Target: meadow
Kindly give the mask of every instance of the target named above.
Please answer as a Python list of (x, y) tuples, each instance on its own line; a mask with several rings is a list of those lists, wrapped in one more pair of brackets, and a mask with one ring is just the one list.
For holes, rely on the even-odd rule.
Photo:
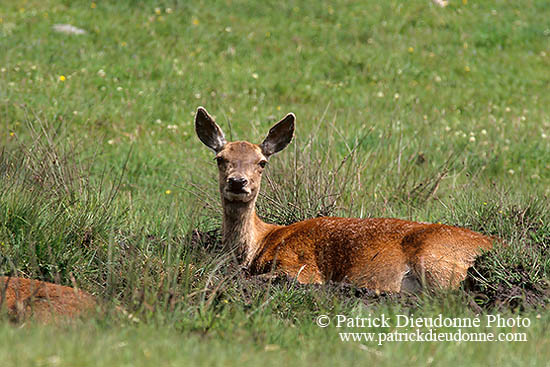
[[(453, 0), (444, 9), (427, 0), (368, 2), (346, 1), (101, 1), (23, 0), (0, 2), (0, 274), (24, 276), (81, 288), (95, 295), (104, 305), (95, 317), (57, 325), (13, 322), (4, 312), (0, 314), (0, 359), (5, 366), (291, 365), (373, 363), (380, 365), (472, 365), (533, 366), (548, 365), (550, 350), (548, 305), (550, 300), (550, 30), (550, 3), (545, 0), (528, 0), (520, 2)], [(221, 211), (214, 158), (196, 137), (192, 121), (197, 107), (205, 106), (232, 140), (262, 141), (271, 125), (290, 111), (297, 115), (296, 135), (290, 147), (270, 159), (257, 209), (264, 220), (284, 224), (316, 216), (392, 217), (457, 225), (501, 238), (508, 244), (480, 257), (461, 289), (408, 295), (387, 295), (338, 284), (304, 286), (289, 279), (262, 280), (243, 273), (220, 243)], [(355, 328), (318, 327), (319, 315), (361, 317), (372, 315), (467, 318), (489, 315), (530, 319), (530, 327), (475, 327), (469, 332), (526, 333), (526, 342), (343, 342), (337, 333)], [(53, 24), (70, 24), (87, 31), (80, 35), (55, 32)], [(392, 328), (377, 328), (374, 332), (391, 332)]]

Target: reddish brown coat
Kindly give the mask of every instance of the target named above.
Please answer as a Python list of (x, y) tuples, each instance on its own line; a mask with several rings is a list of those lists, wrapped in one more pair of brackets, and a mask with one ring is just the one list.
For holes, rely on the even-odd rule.
[(96, 306), (96, 302), (93, 296), (83, 291), (69, 287), (41, 281), (14, 277), (0, 277), (0, 305), (7, 310), (9, 316), (16, 320), (23, 320), (31, 317), (43, 322), (47, 322), (63, 318), (73, 318), (93, 310)]
[(456, 286), (465, 278), (467, 270), (481, 251), (491, 249), (492, 243), (490, 238), (467, 229), (438, 224), (428, 224), (388, 218), (372, 218), (368, 219), (326, 217), (311, 219), (271, 230), (263, 239), (260, 245), (261, 251), (251, 265), (251, 272), (256, 273), (269, 272), (276, 263), (276, 269), (304, 283), (323, 283), (329, 280), (350, 282), (374, 290), (395, 292), (415, 290), (424, 283), (432, 287), (444, 286)]

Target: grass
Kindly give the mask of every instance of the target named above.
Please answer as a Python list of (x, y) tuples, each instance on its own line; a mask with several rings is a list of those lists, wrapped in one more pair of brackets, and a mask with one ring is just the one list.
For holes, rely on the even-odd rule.
[[(341, 0), (331, 2), (169, 1), (26, 1), (0, 5), (0, 216), (0, 272), (77, 285), (99, 297), (107, 305), (98, 318), (68, 325), (15, 327), (2, 318), (0, 357), (6, 365), (50, 365), (311, 364), (348, 364), (367, 361), (382, 364), (544, 365), (548, 362), (548, 277), (550, 270), (550, 123), (548, 86), (550, 61), (549, 10), (545, 1), (535, 0), (518, 3), (453, 1), (444, 9), (424, 0), (359, 3)], [(219, 229), (221, 216), (213, 158), (196, 137), (191, 123), (197, 105), (206, 106), (231, 138), (260, 142), (272, 124), (291, 110), (297, 115), (297, 134), (291, 147), (271, 159), (258, 205), (261, 216), (283, 224), (319, 215), (394, 217), (459, 225), (502, 238), (509, 246), (481, 256), (461, 290), (406, 296), (378, 295), (343, 285), (301, 286), (286, 278), (264, 281), (242, 274), (220, 246)], [(371, 314), (464, 317), (489, 314), (530, 318), (527, 342), (465, 343), (343, 343), (338, 338), (338, 328), (319, 329), (314, 323), (319, 314), (364, 316)], [(51, 26), (66, 22), (87, 30), (83, 36), (54, 33)], [(121, 305), (134, 316), (125, 318), (111, 309)], [(490, 330), (517, 332), (517, 327)]]
[[(427, 360), (436, 365), (463, 364), (465, 359), (471, 361), (474, 366), (497, 363), (505, 365), (536, 365), (526, 360), (526, 354), (543, 354), (548, 342), (508, 343), (505, 354), (498, 343), (399, 343), (388, 343), (381, 346), (362, 347), (357, 343), (341, 343), (335, 330), (320, 329), (311, 325), (299, 325), (295, 328), (289, 328), (284, 324), (262, 322), (255, 336), (232, 330), (225, 333), (210, 333), (206, 335), (182, 333), (171, 328), (159, 328), (146, 325), (114, 328), (88, 323), (67, 329), (53, 329), (49, 327), (29, 327), (19, 330), (4, 326), (0, 329), (0, 334), (18, 346), (18, 353), (9, 353), (8, 345), (2, 345), (4, 361), (11, 365), (89, 365), (100, 366), (123, 365), (147, 366), (152, 364), (169, 365), (194, 364), (207, 365), (264, 364), (268, 366), (289, 363), (315, 363), (322, 366), (369, 361), (385, 366), (409, 364), (421, 365)], [(546, 331), (540, 324), (529, 331), (529, 337), (539, 336)], [(228, 337), (234, 341), (229, 345), (226, 341)], [(44, 339), (53, 341), (45, 346)]]

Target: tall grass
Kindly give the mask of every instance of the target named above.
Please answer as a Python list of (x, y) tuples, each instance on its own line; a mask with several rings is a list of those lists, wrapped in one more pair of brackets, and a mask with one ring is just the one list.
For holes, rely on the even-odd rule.
[[(200, 325), (205, 314), (213, 318), (223, 301), (250, 307), (255, 314), (261, 305), (290, 297), (299, 288), (300, 297), (310, 297), (308, 287), (296, 287), (291, 279), (265, 280), (251, 278), (244, 273), (227, 250), (221, 247), (219, 230), (220, 214), (215, 180), (206, 190), (197, 185), (193, 190), (199, 204), (188, 212), (191, 225), (182, 232), (153, 233), (145, 229), (138, 231), (128, 221), (133, 215), (120, 191), (124, 177), (98, 168), (95, 158), (101, 151), (87, 156), (74, 145), (70, 145), (50, 123), (35, 116), (26, 122), (33, 133), (32, 146), (22, 142), (2, 151), (0, 166), (3, 180), (0, 195), (1, 214), (2, 273), (30, 277), (67, 284), (76, 284), (115, 304), (122, 305), (142, 318), (183, 309), (196, 314)], [(416, 219), (433, 218), (496, 236), (504, 243), (478, 260), (463, 290), (454, 295), (459, 298), (472, 296), (476, 308), (495, 308), (526, 309), (547, 304), (549, 261), (546, 255), (549, 242), (548, 202), (534, 197), (515, 196), (504, 190), (489, 204), (476, 195), (457, 195), (445, 203), (446, 213), (439, 213), (432, 202), (443, 202), (435, 196), (434, 187), (451, 168), (445, 166), (410, 174), (419, 164), (418, 159), (410, 159), (401, 163), (400, 185), (386, 187), (383, 192), (385, 205), (396, 210), (414, 213)], [(356, 180), (356, 175), (368, 171), (370, 159), (377, 148), (359, 149), (371, 132), (367, 131), (339, 156), (331, 154), (337, 141), (312, 132), (303, 143), (297, 143), (285, 154), (273, 157), (259, 202), (259, 214), (269, 221), (284, 224), (320, 215), (371, 216), (387, 211), (375, 202), (367, 202), (362, 186), (365, 180)], [(352, 298), (356, 304), (379, 297), (368, 292)], [(205, 211), (208, 207), (215, 221), (205, 220)], [(402, 200), (405, 195), (417, 195), (418, 200)], [(460, 192), (473, 192), (467, 188), (475, 184), (466, 184)], [(389, 178), (378, 176), (376, 182), (385, 182)], [(102, 172), (99, 177), (92, 176), (92, 172)]]
[(113, 227), (117, 227), (121, 216), (112, 206), (117, 192), (115, 177), (106, 180), (106, 172), (101, 176), (92, 178), (90, 173), (93, 157), (85, 158), (77, 149), (78, 143), (68, 144), (58, 126), (52, 126), (37, 117), (29, 121), (28, 127), (33, 131), (33, 139), (27, 142), (20, 142), (9, 148), (3, 148), (0, 158), (0, 205), (2, 216), (0, 227), (0, 240), (3, 245), (2, 260), (2, 273), (67, 283), (75, 280), (75, 271), (85, 279), (90, 258), (95, 256), (98, 248), (106, 241)]

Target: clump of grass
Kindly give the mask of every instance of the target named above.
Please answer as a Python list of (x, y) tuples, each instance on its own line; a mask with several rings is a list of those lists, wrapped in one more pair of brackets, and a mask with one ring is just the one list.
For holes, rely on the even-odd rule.
[(22, 142), (3, 149), (0, 158), (0, 224), (1, 260), (0, 273), (24, 276), (70, 284), (76, 274), (85, 279), (90, 259), (106, 241), (112, 228), (117, 226), (120, 216), (113, 208), (113, 201), (117, 193), (116, 183), (109, 186), (102, 175), (97, 182), (91, 182), (90, 173), (93, 159), (83, 159), (77, 149), (77, 144), (69, 144), (58, 126), (49, 125), (38, 117), (29, 120), (28, 125), (33, 132), (32, 142), (28, 144)]
[(550, 285), (548, 281), (550, 270), (550, 263), (547, 256), (550, 245), (550, 224), (548, 200), (535, 198), (527, 198), (515, 203), (508, 201), (501, 196), (501, 202), (497, 205), (488, 205), (486, 201), (475, 211), (477, 220), (483, 222), (482, 227), (495, 233), (495, 249), (478, 258), (473, 268), (470, 269), (468, 279), (465, 285), (465, 289), (472, 294), (477, 305), (484, 308), (523, 310), (534, 307), (544, 306), (550, 302)]
[[(365, 171), (371, 150), (363, 151), (365, 139), (371, 134), (372, 130), (367, 130), (342, 149), (338, 147), (339, 141), (333, 137), (319, 137), (316, 132), (310, 134), (304, 142), (298, 141), (293, 144), (294, 150), (273, 158), (273, 169), (268, 171), (264, 179), (264, 185), (258, 203), (258, 210), (268, 221), (285, 225), (309, 218), (338, 215), (351, 215), (361, 193), (361, 181), (356, 179), (355, 173)], [(331, 125), (334, 132), (338, 131), (333, 122)], [(332, 153), (336, 151), (340, 151), (339, 156)], [(321, 119), (319, 125), (324, 124)]]

